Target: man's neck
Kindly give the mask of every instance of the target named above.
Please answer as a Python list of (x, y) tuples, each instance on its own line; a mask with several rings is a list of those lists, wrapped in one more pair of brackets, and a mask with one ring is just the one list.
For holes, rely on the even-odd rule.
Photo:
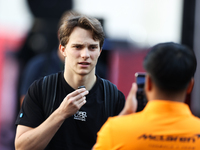
[(187, 92), (178, 92), (173, 94), (169, 93), (164, 93), (160, 91), (158, 92), (156, 92), (151, 95), (149, 100), (151, 101), (152, 100), (168, 100), (172, 101), (183, 102), (185, 101), (186, 93)]
[(93, 87), (96, 82), (96, 75), (94, 74), (85, 75), (71, 74), (65, 72), (67, 71), (64, 71), (64, 78), (69, 85), (73, 88), (76, 89), (80, 86), (85, 86), (87, 90), (89, 90)]

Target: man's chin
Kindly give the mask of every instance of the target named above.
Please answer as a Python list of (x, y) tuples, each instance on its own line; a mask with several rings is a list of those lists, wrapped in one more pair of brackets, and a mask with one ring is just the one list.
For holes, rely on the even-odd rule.
[(93, 73), (93, 70), (80, 70), (78, 73), (79, 75), (84, 76), (88, 75)]
[(80, 72), (79, 75), (84, 76), (88, 75), (90, 73), (88, 72)]

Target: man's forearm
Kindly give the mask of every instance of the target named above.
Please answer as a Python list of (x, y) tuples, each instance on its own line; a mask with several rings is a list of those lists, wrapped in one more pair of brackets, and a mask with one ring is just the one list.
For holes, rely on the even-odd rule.
[(19, 126), (17, 130), (17, 133), (15, 141), (15, 146), (16, 150), (22, 150), (20, 149), (26, 150), (30, 149), (31, 150), (35, 149), (39, 150), (40, 149), (44, 149), (48, 144), (57, 131), (65, 120), (59, 113), (60, 113), (59, 110), (57, 110), (53, 112), (42, 124), (35, 128), (29, 128), (29, 129), (20, 125)]

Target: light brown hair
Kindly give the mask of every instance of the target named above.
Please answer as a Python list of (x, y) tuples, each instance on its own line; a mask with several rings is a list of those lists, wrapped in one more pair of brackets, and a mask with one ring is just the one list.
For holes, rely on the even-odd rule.
[(72, 15), (68, 17), (70, 18), (66, 20), (60, 25), (59, 32), (59, 40), (61, 45), (64, 46), (68, 43), (69, 39), (70, 36), (72, 32), (75, 27), (79, 27), (87, 30), (91, 30), (92, 32), (93, 38), (96, 42), (98, 40), (100, 45), (100, 49), (102, 48), (104, 40), (104, 35), (103, 28), (101, 24), (96, 18), (90, 17), (83, 15)]

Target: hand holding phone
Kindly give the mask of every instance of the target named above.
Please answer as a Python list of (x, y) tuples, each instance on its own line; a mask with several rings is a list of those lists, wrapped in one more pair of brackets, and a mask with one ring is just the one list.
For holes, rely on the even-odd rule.
[(132, 86), (126, 99), (125, 105), (123, 109), (120, 113), (119, 115), (127, 115), (133, 113), (135, 113), (137, 109), (137, 103), (136, 96), (137, 88), (137, 84), (134, 82), (132, 85)]

